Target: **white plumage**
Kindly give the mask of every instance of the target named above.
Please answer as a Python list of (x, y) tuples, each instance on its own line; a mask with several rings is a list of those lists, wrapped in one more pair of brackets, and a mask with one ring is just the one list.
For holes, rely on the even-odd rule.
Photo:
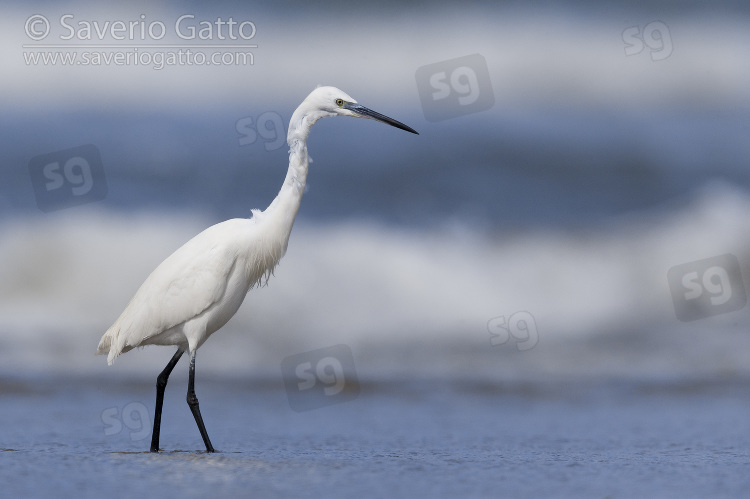
[(277, 196), (263, 213), (253, 209), (252, 219), (232, 219), (210, 227), (191, 239), (162, 262), (148, 277), (137, 291), (120, 316), (101, 338), (96, 354), (108, 354), (107, 360), (110, 365), (117, 356), (139, 346), (152, 345), (176, 345), (178, 350), (157, 380), (157, 399), (151, 450), (157, 452), (163, 394), (169, 375), (184, 351), (190, 352), (188, 403), (194, 415), (208, 452), (214, 452), (204, 427), (193, 388), (195, 353), (208, 337), (222, 327), (239, 309), (249, 289), (267, 279), (286, 251), (289, 238), (305, 187), (309, 161), (306, 141), (312, 125), (322, 117), (339, 115), (374, 119), (411, 132), (418, 133), (405, 125), (362, 106), (341, 90), (333, 87), (317, 87), (300, 105), (292, 115), (287, 138), (289, 148), (289, 166), (285, 180)]
[(208, 336), (223, 326), (237, 311), (249, 289), (268, 276), (283, 255), (286, 247), (286, 239), (261, 238), (263, 233), (268, 231), (257, 216), (252, 219), (232, 219), (210, 227), (193, 238), (162, 262), (143, 283), (121, 315), (102, 337), (97, 353), (108, 353), (107, 361), (110, 365), (117, 356), (139, 346), (150, 345), (176, 345), (192, 351), (201, 346)]

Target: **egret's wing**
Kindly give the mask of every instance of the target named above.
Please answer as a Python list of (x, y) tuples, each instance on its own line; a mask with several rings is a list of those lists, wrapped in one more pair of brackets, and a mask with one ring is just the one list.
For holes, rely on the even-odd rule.
[(222, 227), (214, 226), (201, 233), (181, 247), (160, 264), (139, 288), (122, 314), (103, 336), (97, 353), (109, 352), (108, 362), (121, 353), (141, 344), (147, 339), (196, 317), (221, 300), (227, 288), (227, 283), (237, 261), (237, 252), (221, 237), (215, 237)]
[(146, 281), (139, 291), (137, 298), (140, 303), (136, 303), (133, 312), (144, 316), (137, 321), (142, 326), (147, 326), (148, 331), (144, 339), (196, 317), (220, 300), (226, 291), (228, 281), (237, 257), (218, 245), (196, 255), (175, 254), (175, 258), (167, 259)]

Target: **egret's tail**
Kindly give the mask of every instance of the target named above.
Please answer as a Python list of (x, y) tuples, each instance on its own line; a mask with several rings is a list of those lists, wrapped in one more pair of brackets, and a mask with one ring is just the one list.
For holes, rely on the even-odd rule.
[(116, 339), (119, 334), (119, 328), (112, 327), (103, 335), (99, 343), (96, 354), (99, 355), (108, 354), (107, 361), (108, 365), (111, 365), (116, 357), (121, 353), (121, 349), (117, 349), (117, 343)]

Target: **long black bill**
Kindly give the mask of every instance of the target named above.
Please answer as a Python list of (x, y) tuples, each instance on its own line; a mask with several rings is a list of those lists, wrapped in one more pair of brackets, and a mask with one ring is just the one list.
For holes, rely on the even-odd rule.
[(358, 104), (352, 103), (346, 103), (344, 107), (364, 117), (376, 120), (415, 134), (419, 133), (407, 125)]

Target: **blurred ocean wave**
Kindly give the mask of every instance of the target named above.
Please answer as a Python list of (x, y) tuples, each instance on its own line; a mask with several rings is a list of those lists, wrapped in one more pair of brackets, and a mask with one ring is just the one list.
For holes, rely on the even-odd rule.
[[(299, 220), (292, 235), (289, 250), (267, 287), (253, 290), (235, 318), (200, 352), (215, 362), (205, 361), (206, 368), (229, 372), (236, 369), (273, 369), (286, 355), (340, 343), (349, 344), (371, 368), (423, 372), (444, 369), (479, 373), (499, 369), (498, 357), (508, 366), (535, 366), (545, 371), (575, 372), (578, 368), (639, 374), (641, 361), (657, 371), (740, 369), (744, 374), (747, 354), (732, 346), (748, 341), (742, 324), (748, 316), (745, 309), (687, 324), (676, 320), (666, 271), (676, 265), (728, 252), (736, 255), (746, 276), (750, 270), (750, 223), (746, 217), (750, 204), (749, 194), (725, 183), (711, 186), (684, 209), (643, 219), (624, 220), (605, 229), (571, 231), (555, 229), (530, 230), (506, 236), (455, 225), (436, 230), (417, 230), (374, 223), (315, 223)], [(89, 209), (5, 221), (0, 231), (0, 361), (5, 368), (91, 369), (105, 361), (92, 355), (100, 335), (114, 320), (146, 276), (164, 257), (211, 222), (202, 217), (151, 211), (137, 214)], [(523, 311), (533, 315), (539, 344), (526, 353), (513, 342), (492, 346), (488, 321)], [(723, 345), (729, 365), (723, 365), (705, 351)], [(168, 355), (163, 348), (146, 348), (149, 359)], [(588, 367), (581, 364), (581, 354), (599, 351)], [(704, 352), (684, 358), (662, 352)], [(145, 355), (139, 352), (119, 359), (118, 364), (133, 365), (127, 358)]]

